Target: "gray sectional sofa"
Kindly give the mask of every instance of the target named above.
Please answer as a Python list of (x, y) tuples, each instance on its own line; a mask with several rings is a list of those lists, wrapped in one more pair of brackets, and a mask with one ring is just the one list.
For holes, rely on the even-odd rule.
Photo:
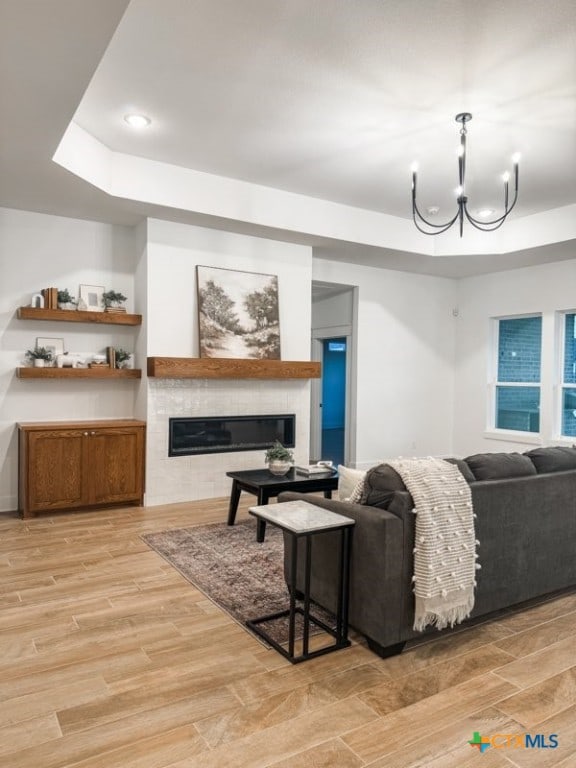
[[(476, 535), (480, 543), (476, 593), (472, 619), (548, 594), (576, 587), (576, 448), (559, 446), (518, 453), (479, 454), (462, 459), (452, 459), (470, 484), (476, 520)], [(285, 492), (278, 497), (280, 502), (301, 499), (355, 519), (352, 554), (350, 592), (350, 624), (367, 639), (370, 648), (382, 656), (400, 653), (406, 641), (423, 635), (413, 630), (413, 598), (412, 585), (415, 518), (412, 499), (399, 475), (388, 464), (380, 464), (367, 472), (361, 502), (353, 503)], [(332, 534), (324, 534), (313, 541), (311, 592), (314, 601), (332, 611), (335, 607), (337, 546)], [(288, 576), (290, 543), (285, 542), (285, 571)]]

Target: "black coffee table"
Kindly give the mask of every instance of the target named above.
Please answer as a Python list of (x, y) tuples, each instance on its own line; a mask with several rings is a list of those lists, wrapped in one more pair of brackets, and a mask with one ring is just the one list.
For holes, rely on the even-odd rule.
[[(297, 473), (293, 467), (285, 476), (275, 476), (266, 469), (235, 471), (228, 472), (225, 474), (233, 480), (229, 505), (228, 520), (228, 525), (234, 525), (236, 515), (241, 492), (244, 491), (257, 496), (259, 506), (268, 504), (270, 498), (277, 497), (282, 491), (292, 491), (304, 493), (315, 492), (323, 492), (325, 498), (331, 498), (333, 490), (338, 488), (338, 471), (329, 471), (325, 473), (310, 475), (304, 475)], [(257, 542), (264, 542), (266, 522), (258, 517), (257, 522)]]

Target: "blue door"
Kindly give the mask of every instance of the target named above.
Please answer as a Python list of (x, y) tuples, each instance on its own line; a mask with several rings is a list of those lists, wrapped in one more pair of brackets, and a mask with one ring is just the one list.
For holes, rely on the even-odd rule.
[(346, 367), (346, 359), (347, 347), (345, 338), (323, 339), (322, 382), (322, 394), (321, 453), (320, 459), (331, 460), (335, 464), (344, 464), (345, 452)]

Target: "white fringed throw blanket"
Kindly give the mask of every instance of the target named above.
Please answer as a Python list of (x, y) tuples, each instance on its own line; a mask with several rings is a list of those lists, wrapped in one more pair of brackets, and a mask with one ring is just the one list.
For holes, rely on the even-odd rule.
[(439, 630), (458, 623), (469, 616), (474, 604), (475, 570), (481, 566), (476, 564), (476, 540), (470, 487), (455, 465), (432, 457), (419, 459), (400, 459), (386, 462), (401, 476), (414, 501), (416, 518), (415, 524), (414, 575), (415, 610), (414, 629), (421, 632), (427, 625), (435, 625)]

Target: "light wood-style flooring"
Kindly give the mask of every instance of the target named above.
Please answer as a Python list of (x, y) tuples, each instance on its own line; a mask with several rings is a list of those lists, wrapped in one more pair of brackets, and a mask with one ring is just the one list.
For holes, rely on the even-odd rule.
[[(379, 660), (357, 636), (352, 647), (294, 666), (248, 634), (142, 542), (141, 533), (226, 520), (227, 499), (158, 507), (61, 514), (22, 521), (14, 515), (0, 515), (0, 766), (8, 768), (316, 768), (417, 768), (576, 768), (576, 594), (571, 594), (429, 642), (414, 645), (396, 658)], [(482, 735), (525, 733), (558, 734), (558, 749), (489, 749), (482, 755), (468, 744), (476, 730)], [(254, 498), (242, 496), (242, 516)]]

